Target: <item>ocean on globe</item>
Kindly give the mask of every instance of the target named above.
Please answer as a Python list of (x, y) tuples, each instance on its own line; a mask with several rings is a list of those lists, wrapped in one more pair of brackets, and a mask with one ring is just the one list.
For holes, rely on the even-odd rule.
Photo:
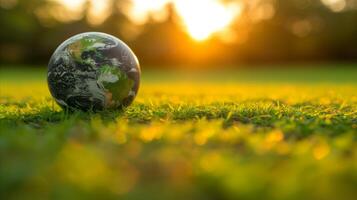
[(140, 81), (140, 68), (138, 60), (135, 55), (127, 45), (116, 37), (104, 33), (92, 32), (75, 35), (64, 42), (56, 49), (51, 58), (48, 67), (48, 73), (47, 78), (50, 91), (55, 100), (62, 108), (71, 110), (94, 111), (99, 111), (109, 109), (120, 109), (131, 104), (137, 94)]

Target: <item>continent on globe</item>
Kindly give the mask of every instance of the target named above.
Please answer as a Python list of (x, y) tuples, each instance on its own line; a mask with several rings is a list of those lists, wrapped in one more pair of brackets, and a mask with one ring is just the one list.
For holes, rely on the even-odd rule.
[(49, 89), (56, 102), (64, 109), (90, 111), (88, 110), (98, 111), (108, 109), (119, 109), (127, 106), (131, 104), (138, 92), (140, 81), (140, 68), (138, 60), (135, 55), (127, 45), (116, 37), (103, 33), (93, 32), (89, 32), (76, 35), (63, 42), (56, 50), (49, 61), (47, 78)]

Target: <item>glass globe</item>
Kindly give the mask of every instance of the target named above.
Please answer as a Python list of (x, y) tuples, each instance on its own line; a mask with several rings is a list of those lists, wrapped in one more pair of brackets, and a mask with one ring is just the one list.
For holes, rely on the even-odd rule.
[(108, 109), (119, 109), (131, 104), (137, 94), (140, 82), (140, 68), (138, 60), (135, 55), (127, 45), (116, 37), (107, 34), (94, 32), (89, 32), (76, 35), (63, 42), (56, 50), (53, 54), (48, 65), (48, 73), (47, 78), (50, 91), (55, 100), (61, 107), (65, 109), (89, 111), (89, 110), (98, 111)]

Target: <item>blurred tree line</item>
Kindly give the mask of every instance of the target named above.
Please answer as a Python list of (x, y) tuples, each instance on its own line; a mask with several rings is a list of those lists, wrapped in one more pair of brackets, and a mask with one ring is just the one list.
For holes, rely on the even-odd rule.
[(253, 63), (327, 61), (335, 61), (350, 62), (357, 61), (357, 2), (353, 0), (343, 0), (345, 6), (343, 10), (323, 5), (324, 0), (280, 0), (242, 1), (245, 5), (241, 15), (231, 27), (231, 41), (225, 41), (225, 36), (214, 36), (203, 42), (197, 42), (189, 36), (178, 22), (178, 17), (172, 4), (168, 4), (166, 8), (168, 14), (165, 20), (156, 20), (152, 16), (145, 24), (139, 25), (132, 22), (125, 12), (131, 4), (130, 0), (109, 0), (111, 11), (102, 22), (95, 24), (91, 23), (89, 12), (92, 6), (89, 0), (84, 4), (84, 9), (78, 14), (68, 13), (57, 1), (45, 0), (0, 0), (0, 62), (16, 64), (43, 64), (47, 62), (52, 53), (59, 44), (74, 34), (87, 31), (97, 31), (109, 33), (120, 38), (132, 47), (142, 63), (150, 66), (198, 64), (211, 65), (220, 64)]

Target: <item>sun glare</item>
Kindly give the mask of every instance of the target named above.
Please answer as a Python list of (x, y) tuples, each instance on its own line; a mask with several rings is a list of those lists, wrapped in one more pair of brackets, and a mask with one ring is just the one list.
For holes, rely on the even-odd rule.
[(222, 31), (230, 25), (234, 19), (240, 12), (240, 8), (239, 4), (235, 4), (225, 5), (215, 0), (197, 0), (193, 1), (187, 0), (180, 0), (176, 1), (175, 5), (178, 13), (182, 19), (183, 23), (187, 30), (190, 35), (195, 39), (199, 41), (205, 40), (215, 33)]
[(150, 14), (152, 18), (153, 17), (158, 16), (163, 16), (162, 10), (168, 3), (172, 3), (175, 7), (177, 13), (181, 19), (184, 26), (186, 30), (190, 35), (193, 39), (200, 41), (207, 39), (215, 33), (225, 30), (240, 13), (241, 11), (241, 5), (237, 3), (231, 4), (224, 4), (218, 0), (155, 0), (151, 1), (143, 0), (133, 0), (133, 8), (131, 14), (132, 18), (139, 23), (143, 23), (147, 19)]

